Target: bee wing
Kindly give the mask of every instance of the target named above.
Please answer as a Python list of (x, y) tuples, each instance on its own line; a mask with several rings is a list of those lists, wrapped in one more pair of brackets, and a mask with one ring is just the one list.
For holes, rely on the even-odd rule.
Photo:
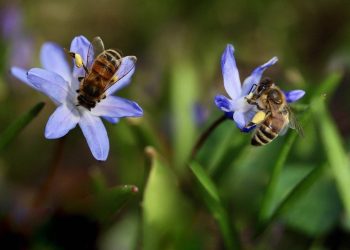
[(293, 111), (291, 109), (289, 105), (286, 106), (286, 107), (289, 113), (289, 127), (296, 130), (299, 135), (303, 137), (304, 137), (304, 133), (303, 129), (298, 121), (295, 116)]
[(130, 78), (126, 78), (124, 79), (125, 76), (131, 75), (135, 68), (135, 64), (137, 60), (138, 59), (134, 56), (127, 56), (120, 59), (121, 62), (119, 67), (114, 77), (115, 81), (110, 83), (106, 85), (105, 91), (107, 91), (107, 94), (111, 94), (125, 86), (125, 85), (129, 83)]
[(86, 62), (87, 69), (88, 67), (90, 69), (94, 60), (98, 55), (104, 51), (104, 44), (101, 38), (97, 36), (96, 38), (95, 36), (90, 44), (87, 55)]

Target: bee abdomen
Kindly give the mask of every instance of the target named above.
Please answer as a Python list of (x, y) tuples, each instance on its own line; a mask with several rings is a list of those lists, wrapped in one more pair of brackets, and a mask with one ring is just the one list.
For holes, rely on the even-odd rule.
[(260, 124), (262, 125), (258, 128), (257, 128), (255, 133), (251, 141), (251, 144), (255, 146), (260, 146), (265, 145), (269, 143), (275, 138), (276, 138), (278, 134), (276, 133), (270, 128), (264, 124)]

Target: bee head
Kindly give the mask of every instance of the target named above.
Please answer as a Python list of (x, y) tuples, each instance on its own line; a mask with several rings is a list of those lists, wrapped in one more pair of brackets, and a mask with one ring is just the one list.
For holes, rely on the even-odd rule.
[(263, 79), (258, 86), (257, 91), (258, 94), (261, 94), (268, 89), (273, 85), (273, 81), (269, 78), (267, 77)]
[(268, 99), (272, 101), (277, 104), (281, 104), (282, 103), (282, 99), (281, 92), (276, 89), (273, 89), (269, 91), (268, 95)]

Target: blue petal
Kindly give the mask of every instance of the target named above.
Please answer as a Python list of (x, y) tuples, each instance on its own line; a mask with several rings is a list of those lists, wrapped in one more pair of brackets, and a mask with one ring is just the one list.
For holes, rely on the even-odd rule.
[(102, 118), (111, 123), (114, 124), (118, 123), (120, 120), (119, 118), (106, 117), (102, 117)]
[(278, 60), (278, 58), (276, 57), (274, 57), (271, 59), (266, 63), (256, 68), (248, 78), (246, 78), (243, 84), (242, 91), (242, 95), (245, 96), (249, 94), (249, 92), (254, 84), (259, 84), (263, 73), (266, 69), (275, 64)]
[(242, 130), (246, 125), (246, 122), (245, 117), (243, 112), (237, 112), (239, 111), (235, 112), (234, 111), (233, 118), (238, 128)]
[(79, 125), (86, 139), (91, 152), (96, 159), (102, 161), (106, 160), (108, 156), (109, 150), (109, 141), (108, 137), (107, 132), (103, 123), (99, 117), (94, 116), (88, 111), (82, 110), (81, 114), (81, 118), (79, 122)]
[(247, 128), (246, 127), (246, 126), (253, 118), (256, 113), (256, 109), (252, 108), (251, 109), (245, 112), (236, 112), (233, 114), (233, 118), (238, 128), (243, 132), (250, 132), (253, 128), (254, 130), (255, 126)]
[(230, 112), (234, 111), (231, 102), (231, 100), (226, 97), (222, 95), (217, 95), (214, 100), (217, 107), (221, 110), (225, 112)]
[(27, 71), (21, 68), (16, 67), (12, 67), (11, 70), (11, 74), (18, 79), (29, 86), (30, 87), (37, 90), (39, 89), (29, 81), (27, 77)]
[[(93, 54), (93, 50), (91, 44), (87, 38), (83, 36), (76, 36), (72, 41), (70, 49), (71, 52), (77, 53), (82, 57), (83, 61), (88, 68), (90, 68), (94, 56)], [(73, 77), (77, 78), (83, 76), (85, 76), (85, 72), (83, 68), (79, 68), (74, 65), (73, 72)], [(88, 53), (89, 55), (89, 60), (88, 57)]]
[(143, 111), (141, 107), (136, 103), (132, 101), (122, 98), (114, 96), (107, 96), (106, 98), (96, 105), (96, 107), (91, 110), (92, 114), (96, 116), (111, 117), (117, 118), (128, 117), (139, 117), (143, 115)]
[(135, 69), (136, 57), (134, 56), (128, 56), (123, 58), (120, 66), (116, 74), (118, 78), (117, 82), (109, 88), (106, 92), (107, 96), (108, 95), (112, 94), (121, 89), (130, 83), (131, 79), (131, 77), (134, 73)]
[(286, 97), (287, 102), (290, 103), (295, 102), (302, 98), (305, 94), (305, 91), (301, 90), (294, 90), (292, 91), (284, 92), (284, 93)]
[(45, 137), (48, 139), (54, 139), (59, 138), (65, 135), (72, 129), (76, 126), (79, 121), (80, 118), (79, 113), (76, 108), (71, 105), (69, 106), (62, 104), (55, 111), (50, 117), (47, 123), (45, 130)]
[(233, 100), (240, 96), (241, 92), (241, 84), (239, 76), (239, 73), (236, 64), (234, 56), (234, 47), (230, 44), (228, 44), (223, 54), (222, 53), (221, 63), (224, 85), (226, 91), (231, 98)]
[(42, 92), (52, 99), (56, 104), (59, 103), (59, 104), (67, 102), (68, 97), (71, 101), (74, 98), (71, 93), (69, 89), (68, 83), (59, 75), (53, 72), (38, 68), (34, 68), (28, 71), (28, 80)]
[(229, 119), (233, 120), (233, 116), (234, 112), (225, 112), (225, 116)]
[(41, 63), (44, 69), (54, 72), (62, 76), (65, 80), (69, 82), (71, 79), (71, 72), (70, 67), (67, 61), (66, 60), (66, 56), (64, 52), (63, 48), (54, 43), (48, 42), (43, 44), (42, 48), (40, 53)]

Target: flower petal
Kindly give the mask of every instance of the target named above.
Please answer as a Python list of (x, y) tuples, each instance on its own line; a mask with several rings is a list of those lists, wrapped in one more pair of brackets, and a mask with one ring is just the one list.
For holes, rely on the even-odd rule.
[[(83, 61), (89, 69), (92, 63), (93, 54), (93, 50), (91, 46), (91, 44), (87, 38), (81, 35), (74, 38), (72, 41), (70, 49), (71, 52), (77, 53), (82, 57)], [(74, 63), (73, 73), (73, 77), (76, 78), (80, 77), (85, 76), (85, 72), (83, 68), (78, 68)], [(88, 58), (88, 53), (89, 55), (89, 61)]]
[(233, 118), (238, 128), (242, 130), (246, 125), (245, 117), (243, 112), (236, 111), (235, 113), (234, 111)]
[(59, 138), (65, 135), (72, 129), (76, 126), (79, 121), (80, 117), (79, 113), (76, 108), (71, 105), (69, 106), (62, 104), (55, 111), (50, 117), (47, 123), (45, 130), (45, 137), (48, 139), (54, 139)]
[(102, 100), (96, 107), (91, 110), (91, 113), (96, 116), (111, 117), (115, 118), (128, 117), (138, 117), (143, 115), (143, 111), (142, 109), (137, 103), (130, 100), (114, 96), (107, 96), (106, 99)]
[(71, 93), (67, 82), (59, 75), (53, 72), (38, 68), (34, 68), (28, 71), (28, 80), (40, 91), (44, 93), (49, 97), (56, 103), (65, 103), (67, 100), (67, 98), (73, 99), (72, 93)]
[(119, 118), (105, 117), (101, 117), (112, 124), (115, 124), (119, 122), (121, 120)]
[(243, 84), (242, 91), (242, 95), (244, 96), (248, 95), (251, 89), (254, 84), (259, 84), (261, 78), (264, 71), (271, 66), (275, 64), (278, 60), (278, 58), (276, 57), (274, 57), (264, 64), (256, 68), (248, 78), (246, 78)]
[(221, 63), (224, 85), (226, 91), (231, 98), (233, 100), (240, 96), (241, 92), (241, 84), (238, 70), (236, 64), (234, 56), (234, 47), (230, 44), (228, 44), (223, 54), (222, 53)]
[(56, 44), (51, 42), (46, 42), (48, 43), (44, 43), (41, 49), (40, 53), (41, 63), (44, 69), (54, 72), (62, 76), (66, 81), (70, 82), (71, 78), (71, 72), (70, 67), (67, 61), (63, 48)]
[(103, 161), (107, 159), (109, 151), (109, 141), (108, 137), (107, 132), (103, 123), (100, 118), (95, 116), (91, 115), (89, 111), (82, 110), (81, 114), (81, 118), (79, 122), (79, 125), (87, 141), (89, 147), (94, 157), (98, 160)]
[(231, 103), (232, 101), (226, 97), (222, 95), (217, 95), (214, 100), (217, 107), (221, 110), (225, 112), (230, 112), (234, 111), (233, 107)]
[(11, 70), (10, 69), (12, 75), (21, 81), (26, 84), (30, 87), (37, 90), (39, 89), (29, 81), (27, 77), (27, 71), (21, 68), (16, 67), (12, 67)]
[(305, 94), (305, 91), (301, 90), (294, 90), (292, 91), (284, 92), (284, 93), (286, 97), (287, 102), (290, 103), (295, 102), (302, 98)]
[(118, 75), (118, 79), (116, 83), (109, 88), (106, 92), (107, 96), (108, 95), (112, 94), (129, 84), (131, 80), (131, 76), (132, 76), (135, 70), (136, 57), (134, 56), (128, 56), (123, 58), (120, 66), (116, 74), (117, 77)]
[(255, 128), (255, 126), (248, 128), (245, 127), (253, 118), (256, 113), (256, 112), (255, 108), (252, 108), (245, 112), (235, 112), (233, 116), (233, 118), (238, 128), (243, 132), (248, 132)]

